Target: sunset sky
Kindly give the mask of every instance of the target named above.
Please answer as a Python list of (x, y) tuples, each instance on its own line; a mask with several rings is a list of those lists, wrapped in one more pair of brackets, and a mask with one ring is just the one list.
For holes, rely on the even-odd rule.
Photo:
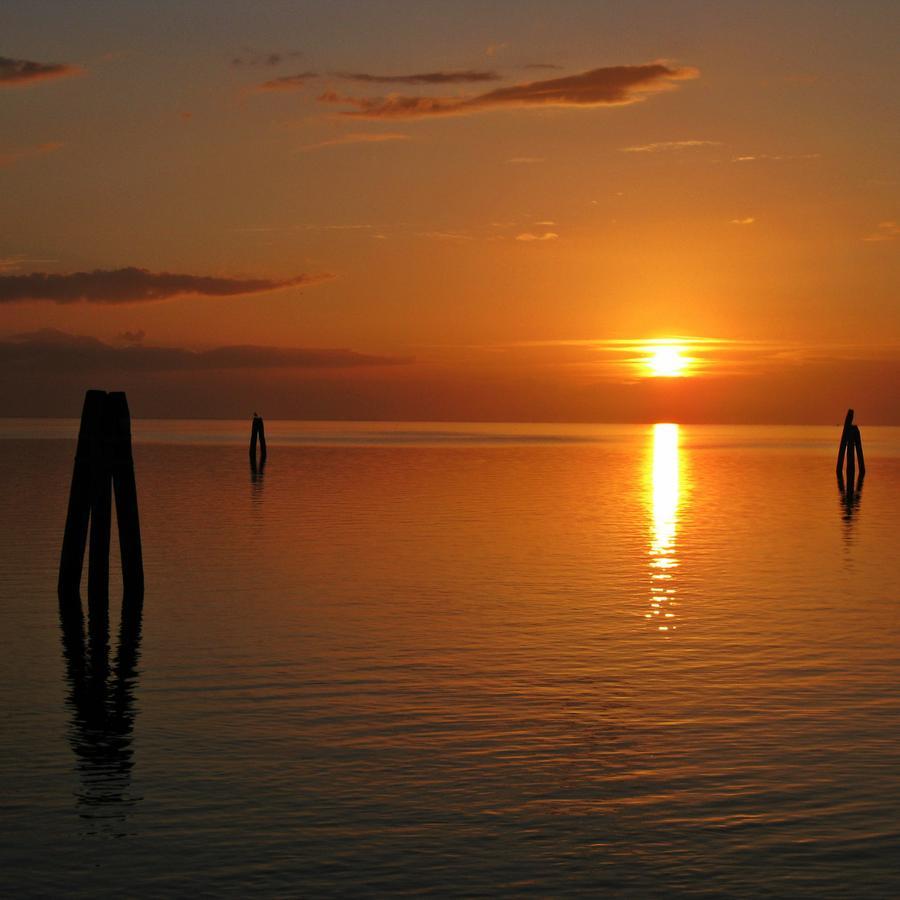
[[(77, 415), (85, 388), (126, 389), (137, 416), (244, 416), (256, 408), (270, 417), (533, 421), (835, 422), (853, 405), (860, 423), (900, 424), (900, 174), (897, 167), (900, 6), (893, 0), (855, 2), (630, 2), (410, 0), (100, 2), (30, 0), (0, 6), (0, 415)], [(675, 347), (685, 366), (651, 365), (657, 341)]]

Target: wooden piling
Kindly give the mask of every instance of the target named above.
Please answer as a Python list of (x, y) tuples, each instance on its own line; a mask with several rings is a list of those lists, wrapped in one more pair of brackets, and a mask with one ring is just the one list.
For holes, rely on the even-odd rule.
[(65, 596), (78, 595), (87, 541), (92, 491), (92, 459), (100, 453), (99, 437), (106, 393), (96, 390), (86, 391), (75, 457), (59, 570), (58, 591), (61, 599)]
[(110, 414), (111, 440), (111, 474), (115, 498), (124, 594), (135, 601), (144, 596), (144, 582), (141, 538), (134, 470), (129, 408), (124, 392), (111, 392), (108, 396), (108, 409)]
[(836, 473), (842, 476), (843, 474), (845, 455), (849, 443), (854, 414), (854, 409), (848, 409), (845, 419), (841, 437), (836, 467)]
[(125, 594), (143, 596), (143, 569), (130, 431), (130, 418), (125, 394), (91, 390), (86, 394), (79, 434), (60, 562), (58, 589), (61, 603), (78, 603), (86, 544), (89, 544), (88, 595), (91, 629), (105, 629), (108, 616), (109, 562), (112, 493), (115, 487), (117, 515)]
[(863, 453), (860, 430), (857, 425), (852, 425), (852, 440), (859, 466), (859, 474), (861, 480), (865, 474), (866, 470)]
[(264, 420), (254, 412), (252, 423), (249, 453), (251, 466), (255, 469), (257, 465), (257, 442), (259, 445), (259, 465), (264, 466), (267, 456), (267, 448), (265, 435)]
[(864, 476), (866, 471), (859, 426), (853, 424), (854, 410), (849, 408), (846, 415), (841, 437), (836, 467), (836, 473), (839, 479), (843, 480), (845, 457), (846, 459), (847, 483), (852, 491), (855, 480), (856, 462), (858, 461), (860, 479)]

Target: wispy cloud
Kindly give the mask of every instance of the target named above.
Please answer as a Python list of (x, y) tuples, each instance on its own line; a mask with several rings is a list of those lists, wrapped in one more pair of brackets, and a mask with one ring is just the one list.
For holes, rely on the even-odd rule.
[(527, 70), (560, 70), (564, 68), (564, 66), (553, 63), (530, 63), (524, 65), (523, 68)]
[(756, 219), (753, 217), (745, 217), (743, 218), (737, 218), (730, 220), (730, 224), (742, 226), (751, 225), (755, 223)]
[(896, 221), (890, 220), (878, 223), (877, 228), (863, 239), (867, 242), (884, 242), (897, 240), (900, 236), (900, 224)]
[(57, 63), (44, 63), (27, 60), (4, 57), (0, 57), (0, 87), (29, 85), (37, 82), (75, 76), (85, 72), (81, 66)]
[(792, 154), (769, 154), (764, 153), (752, 155), (741, 155), (732, 158), (732, 162), (737, 163), (757, 162), (766, 161), (784, 161), (805, 160), (818, 159), (822, 155), (818, 153)]
[(539, 157), (519, 156), (521, 157), (514, 157), (507, 160), (507, 163), (511, 164), (520, 165), (536, 164), (545, 162), (545, 158)]
[(363, 132), (361, 133), (348, 133), (329, 139), (308, 145), (300, 148), (303, 152), (329, 147), (356, 144), (364, 144), (393, 142), (411, 140), (410, 135), (393, 132), (383, 132), (377, 133)]
[(335, 73), (335, 77), (350, 81), (364, 83), (413, 85), (424, 84), (453, 84), (487, 82), (500, 80), (501, 76), (495, 71), (459, 70), (457, 71), (442, 71), (412, 74), (393, 74), (389, 75), (364, 73)]
[(622, 152), (637, 153), (653, 153), (671, 151), (676, 151), (701, 147), (721, 146), (722, 142), (710, 140), (688, 139), (690, 140), (681, 140), (657, 142), (641, 145), (620, 148)]
[(58, 141), (44, 143), (36, 146), (5, 151), (0, 151), (0, 167), (11, 165), (26, 159), (42, 156), (56, 151), (62, 148), (64, 144)]
[(444, 115), (461, 115), (497, 109), (529, 109), (555, 107), (586, 108), (627, 105), (641, 101), (651, 94), (672, 89), (681, 81), (698, 77), (699, 71), (693, 68), (672, 68), (660, 62), (643, 65), (599, 68), (575, 75), (514, 85), (467, 97), (448, 97), (392, 95), (381, 98), (343, 96), (329, 90), (319, 98), (322, 102), (349, 105), (356, 108), (341, 113), (346, 116), (372, 119), (419, 118)]
[(0, 304), (28, 301), (50, 301), (61, 305), (80, 302), (108, 305), (159, 301), (189, 295), (212, 297), (226, 297), (263, 293), (315, 283), (331, 276), (304, 274), (286, 279), (236, 278), (166, 273), (155, 273), (135, 267), (60, 274), (51, 273), (11, 274), (0, 275)]
[(539, 234), (528, 232), (522, 233), (516, 236), (515, 240), (524, 242), (547, 241), (557, 240), (560, 236), (556, 233), (547, 231)]
[(258, 85), (255, 90), (260, 92), (281, 91), (295, 91), (304, 88), (307, 82), (318, 77), (317, 72), (308, 71), (297, 74), (279, 77), (269, 80)]
[(114, 346), (89, 336), (74, 335), (53, 329), (44, 329), (22, 334), (0, 341), (0, 367), (25, 371), (74, 372), (118, 371), (129, 372), (161, 372), (211, 370), (270, 369), (337, 369), (405, 365), (413, 362), (413, 358), (371, 355), (345, 349), (325, 349), (247, 345), (226, 346), (198, 351), (175, 347), (149, 346), (143, 343), (144, 332), (126, 333), (124, 346)]

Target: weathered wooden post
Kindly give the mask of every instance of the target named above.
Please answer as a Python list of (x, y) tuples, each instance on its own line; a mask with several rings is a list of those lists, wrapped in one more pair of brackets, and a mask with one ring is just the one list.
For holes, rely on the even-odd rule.
[(851, 490), (853, 489), (855, 478), (856, 461), (858, 458), (860, 479), (865, 475), (865, 467), (860, 430), (858, 426), (853, 424), (854, 410), (850, 408), (846, 415), (842, 433), (836, 467), (836, 473), (839, 479), (843, 479), (844, 460), (846, 456), (847, 481)]
[(60, 597), (72, 593), (77, 597), (82, 574), (84, 553), (86, 548), (91, 504), (92, 459), (100, 453), (99, 437), (106, 393), (90, 389), (85, 396), (79, 432), (59, 569), (58, 590)]
[(854, 411), (853, 409), (848, 409), (845, 419), (841, 437), (836, 467), (836, 474), (842, 477), (843, 473), (845, 454), (850, 444), (850, 430), (852, 426)]
[(108, 396), (107, 407), (110, 414), (110, 426), (112, 482), (115, 495), (124, 594), (130, 597), (143, 597), (144, 583), (141, 538), (134, 470), (129, 410), (125, 392), (111, 392)]
[(859, 474), (861, 480), (866, 471), (862, 447), (860, 428), (855, 424), (852, 429), (852, 436), (854, 447), (859, 465)]
[(258, 414), (254, 412), (252, 422), (251, 434), (249, 451), (251, 466), (255, 469), (257, 465), (257, 440), (259, 443), (259, 463), (260, 467), (265, 464), (267, 455), (267, 450), (264, 425), (264, 421)]
[(59, 569), (58, 592), (62, 603), (78, 602), (85, 550), (89, 540), (88, 601), (92, 623), (102, 627), (108, 616), (108, 588), (112, 493), (115, 486), (117, 516), (125, 595), (133, 602), (139, 602), (144, 588), (141, 545), (130, 433), (130, 418), (125, 394), (92, 390), (86, 393), (76, 454)]

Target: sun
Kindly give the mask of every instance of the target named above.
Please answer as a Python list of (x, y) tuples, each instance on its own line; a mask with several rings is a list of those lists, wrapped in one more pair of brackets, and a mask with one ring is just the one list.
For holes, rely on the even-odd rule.
[(649, 355), (644, 361), (650, 375), (656, 377), (680, 377), (685, 375), (689, 364), (689, 359), (683, 355), (683, 348), (676, 344), (662, 344), (648, 348)]

